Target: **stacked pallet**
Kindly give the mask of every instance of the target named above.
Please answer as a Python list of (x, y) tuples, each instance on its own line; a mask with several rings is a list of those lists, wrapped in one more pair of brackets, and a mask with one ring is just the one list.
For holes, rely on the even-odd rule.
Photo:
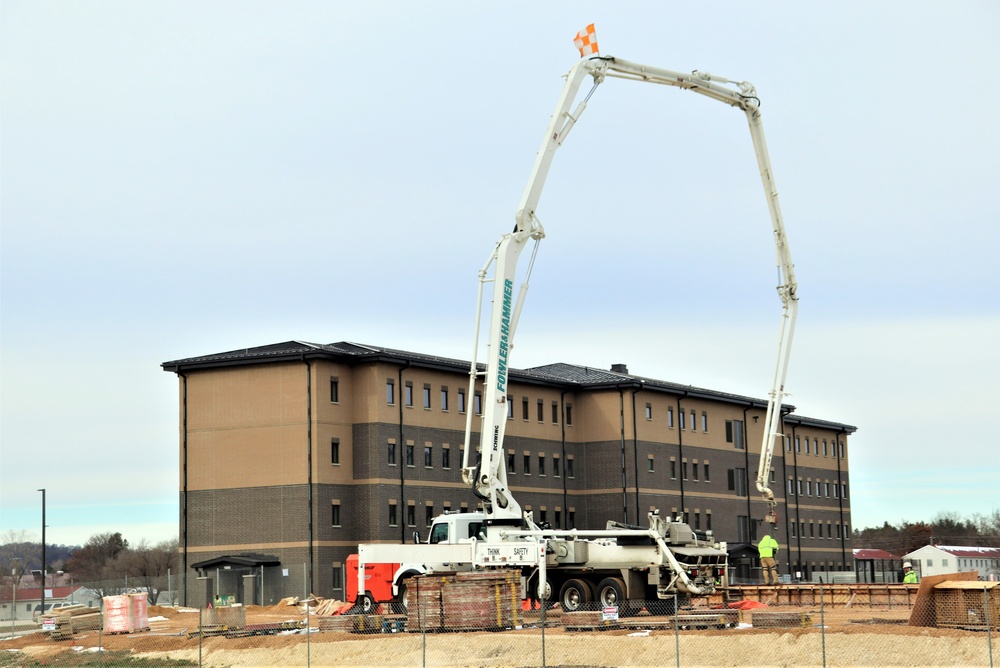
[(583, 631), (606, 630), (621, 628), (623, 624), (619, 621), (616, 608), (615, 613), (610, 615), (603, 610), (593, 610), (564, 612), (562, 616), (563, 625), (566, 631)]
[(412, 632), (431, 631), (474, 631), (507, 629), (519, 626), (522, 622), (521, 614), (520, 575), (516, 569), (497, 570), (427, 575), (414, 578), (406, 590), (407, 619), (406, 629)]
[(71, 639), (75, 633), (86, 630), (96, 630), (102, 628), (102, 616), (99, 609), (78, 604), (64, 607), (53, 610), (51, 614), (45, 617), (54, 619), (55, 629), (50, 631), (50, 637), (55, 640)]
[(786, 612), (782, 611), (772, 611), (754, 610), (752, 613), (752, 626), (755, 628), (783, 628), (800, 627), (804, 628), (811, 626), (811, 616), (807, 613), (790, 611)]

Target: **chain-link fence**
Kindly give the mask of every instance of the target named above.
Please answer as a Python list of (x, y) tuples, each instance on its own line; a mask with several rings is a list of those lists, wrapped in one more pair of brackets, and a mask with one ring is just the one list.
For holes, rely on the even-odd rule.
[(790, 605), (787, 598), (758, 596), (724, 603), (680, 600), (632, 601), (604, 608), (588, 602), (571, 612), (558, 606), (521, 601), (519, 587), (501, 581), (477, 582), (474, 586), (456, 587), (439, 577), (413, 579), (402, 602), (378, 605), (368, 613), (331, 601), (286, 601), (274, 606), (224, 605), (201, 608), (149, 606), (147, 619), (130, 620), (107, 609), (61, 612), (51, 628), (0, 640), (0, 666), (70, 665), (327, 666), (733, 666), (993, 666), (1000, 653), (1000, 587), (981, 582), (951, 583), (902, 606), (842, 597), (821, 585), (809, 590), (808, 605)]

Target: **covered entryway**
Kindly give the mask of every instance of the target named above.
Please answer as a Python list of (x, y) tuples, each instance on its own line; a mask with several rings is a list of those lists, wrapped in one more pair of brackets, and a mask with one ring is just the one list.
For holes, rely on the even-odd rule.
[(271, 598), (267, 596), (268, 590), (277, 586), (277, 579), (281, 574), (275, 575), (281, 561), (275, 556), (248, 553), (243, 554), (222, 556), (192, 564), (191, 568), (197, 571), (200, 585), (195, 595), (197, 600), (201, 598), (200, 605), (239, 603), (245, 605), (262, 605)]

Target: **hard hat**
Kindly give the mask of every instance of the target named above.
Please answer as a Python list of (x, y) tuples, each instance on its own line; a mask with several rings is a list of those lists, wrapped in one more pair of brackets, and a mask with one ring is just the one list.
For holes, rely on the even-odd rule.
[(906, 562), (903, 564), (903, 568), (912, 568), (912, 564), (910, 562)]

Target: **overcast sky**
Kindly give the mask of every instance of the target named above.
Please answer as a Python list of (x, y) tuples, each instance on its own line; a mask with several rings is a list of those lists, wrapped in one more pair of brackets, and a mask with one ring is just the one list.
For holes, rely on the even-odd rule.
[[(1000, 509), (996, 425), (1000, 360), (1000, 284), (995, 259), (998, 243), (1000, 4), (989, 2), (695, 3), (631, 2), (61, 2), (1, 0), (0, 49), (0, 221), (2, 225), (2, 412), (0, 526), (40, 538), (42, 488), (47, 489), (47, 541), (80, 545), (97, 532), (120, 531), (132, 543), (178, 535), (178, 394), (176, 377), (159, 369), (163, 361), (289, 340), (358, 342), (467, 359), (472, 346), (477, 273), (513, 215), (567, 72), (579, 57), (572, 36), (594, 21), (602, 54), (683, 72), (696, 69), (755, 84), (799, 283), (801, 307), (787, 385), (799, 414), (858, 426), (850, 440), (851, 504), (855, 528)], [(537, 213), (546, 227), (511, 363), (522, 368), (559, 361), (603, 368), (623, 362), (635, 374), (763, 398), (770, 388), (780, 313), (770, 223), (745, 118), (740, 111), (679, 89), (609, 79), (597, 92), (556, 159)]]

